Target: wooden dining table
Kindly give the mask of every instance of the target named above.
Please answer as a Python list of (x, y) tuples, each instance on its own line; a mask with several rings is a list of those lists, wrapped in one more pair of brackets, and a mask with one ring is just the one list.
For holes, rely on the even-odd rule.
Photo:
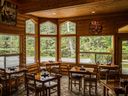
[(86, 74), (88, 72), (93, 72), (94, 70), (94, 68), (87, 68), (83, 67), (83, 68), (76, 66), (72, 67), (69, 71), (69, 74), (75, 73), (82, 74)]
[(104, 69), (115, 69), (120, 67), (118, 65), (110, 64), (101, 64), (97, 67)]
[(57, 89), (57, 96), (61, 96), (60, 82), (60, 77), (62, 76), (57, 75), (59, 76), (51, 76), (48, 74), (47, 73), (45, 78), (42, 74), (42, 72), (40, 72), (35, 75), (35, 79), (40, 82), (44, 85), (45, 83), (49, 82), (49, 83), (54, 80), (57, 80), (57, 86), (58, 84)]

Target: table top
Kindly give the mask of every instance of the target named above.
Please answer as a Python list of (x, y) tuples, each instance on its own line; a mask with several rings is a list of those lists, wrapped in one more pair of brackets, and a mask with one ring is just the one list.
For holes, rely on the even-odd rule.
[(8, 67), (10, 68), (6, 68), (6, 72), (7, 74), (11, 74), (19, 72), (23, 72), (27, 71), (27, 68), (19, 67)]
[(57, 79), (59, 77), (53, 76), (51, 76), (49, 75), (45, 77), (41, 75), (41, 71), (39, 74), (38, 72), (35, 76), (36, 81), (37, 80), (45, 83), (46, 82), (52, 81), (53, 79)]
[(71, 73), (76, 73), (85, 74), (87, 72), (93, 72), (94, 70), (94, 68), (84, 68), (86, 67), (83, 68), (75, 66), (76, 67), (72, 67), (69, 71)]
[(119, 66), (118, 65), (110, 64), (112, 65), (105, 64), (101, 64), (100, 63), (99, 68), (108, 68), (106, 69), (115, 68), (119, 68)]

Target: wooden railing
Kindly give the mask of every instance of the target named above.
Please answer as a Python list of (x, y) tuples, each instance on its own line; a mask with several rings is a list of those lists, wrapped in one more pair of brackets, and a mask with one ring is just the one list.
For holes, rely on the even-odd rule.
[[(93, 63), (99, 62), (100, 63), (107, 63), (112, 62), (113, 55), (109, 52), (80, 52), (81, 56), (82, 54), (86, 56), (84, 56), (85, 58), (85, 59), (89, 57), (89, 58), (92, 62)], [(93, 56), (94, 57), (91, 56), (92, 54)]]

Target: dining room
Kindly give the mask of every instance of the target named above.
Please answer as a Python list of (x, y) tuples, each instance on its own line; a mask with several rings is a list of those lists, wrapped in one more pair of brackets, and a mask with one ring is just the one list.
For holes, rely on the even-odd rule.
[(128, 95), (128, 17), (128, 0), (0, 0), (0, 96), (92, 96), (117, 96), (121, 95), (126, 96)]

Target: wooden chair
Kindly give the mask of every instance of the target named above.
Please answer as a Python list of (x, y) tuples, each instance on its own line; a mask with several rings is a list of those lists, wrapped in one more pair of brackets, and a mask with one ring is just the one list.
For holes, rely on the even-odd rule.
[(91, 91), (93, 86), (95, 89), (95, 95), (97, 96), (97, 88), (98, 76), (97, 72), (86, 72), (85, 76), (84, 77), (84, 93), (85, 95), (85, 90), (88, 86), (89, 90), (89, 94), (90, 96), (92, 92)]
[(27, 92), (27, 96), (31, 96), (29, 95), (29, 91), (31, 91), (35, 93), (35, 96), (44, 96), (45, 94), (45, 89), (46, 89), (43, 84), (43, 83), (38, 82), (35, 78), (35, 76), (36, 75), (27, 73), (25, 74), (25, 78), (26, 82), (25, 80)]
[(82, 79), (83, 75), (75, 73), (70, 74), (69, 70), (70, 70), (71, 67), (69, 65), (68, 72), (69, 83), (68, 88), (72, 91), (74, 85), (74, 87), (78, 86), (79, 87), (79, 91), (81, 91), (82, 85)]
[(1, 68), (0, 69), (0, 83), (2, 84), (3, 88), (3, 92), (6, 92), (7, 90), (7, 78), (5, 69)]
[(58, 67), (52, 67), (50, 71), (50, 75), (61, 75), (60, 68)]
[(11, 95), (13, 92), (18, 90), (18, 86), (19, 86), (21, 82), (19, 81), (21, 81), (20, 78), (22, 74), (21, 75), (21, 71), (17, 72), (13, 72), (9, 73), (6, 72), (5, 69), (0, 68), (0, 81), (3, 87), (3, 94), (6, 95)]
[(57, 77), (53, 79), (45, 82), (44, 84), (46, 88), (47, 92), (46, 91), (47, 95), (47, 96), (51, 96), (51, 94), (55, 93), (56, 91), (58, 95), (59, 96), (61, 95), (57, 92), (62, 91), (61, 90), (60, 87), (60, 81), (61, 75), (57, 74), (56, 76)]
[(118, 68), (114, 69), (116, 68), (112, 69), (109, 69), (106, 73), (106, 81), (108, 82), (110, 80), (119, 81), (120, 77), (120, 69), (116, 69)]

